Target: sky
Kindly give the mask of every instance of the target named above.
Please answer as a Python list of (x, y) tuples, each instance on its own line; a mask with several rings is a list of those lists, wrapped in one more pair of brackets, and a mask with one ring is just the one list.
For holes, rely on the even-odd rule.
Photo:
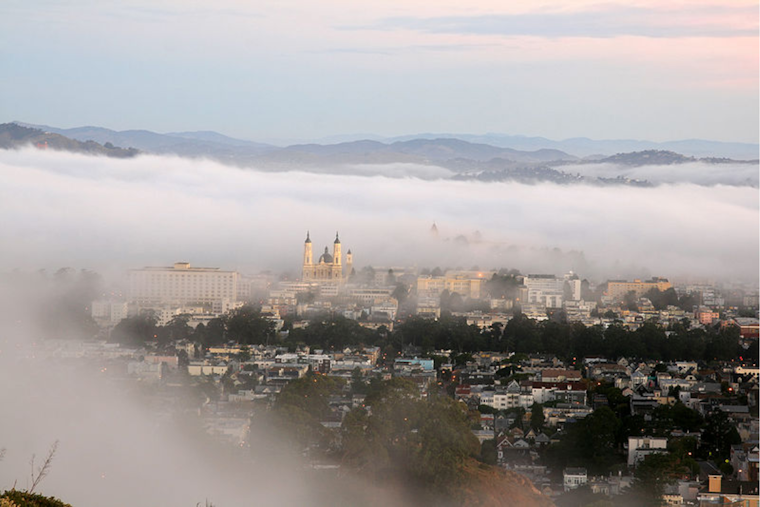
[(20, 121), (64, 127), (94, 125), (117, 129), (146, 129), (160, 132), (210, 130), (252, 140), (312, 139), (330, 135), (368, 133), (390, 136), (420, 132), (498, 133), (534, 135), (557, 139), (582, 136), (601, 139), (629, 138), (659, 141), (693, 138), (727, 141), (758, 142), (758, 5), (754, 0), (638, 1), (539, 0), (522, 2), (430, 0), (304, 1), (246, 1), (155, 0), (6, 0), (0, 3), (0, 121)]
[[(216, 266), (252, 275), (264, 269), (299, 276), (306, 233), (309, 229), (316, 253), (331, 245), (338, 228), (344, 251), (353, 250), (355, 268), (406, 266), (477, 269), (517, 269), (523, 273), (565, 273), (570, 269), (593, 282), (663, 276), (675, 281), (693, 279), (757, 284), (759, 263), (760, 215), (755, 186), (700, 185), (673, 178), (672, 183), (649, 187), (497, 183), (398, 177), (402, 170), (394, 166), (375, 166), (371, 176), (297, 172), (270, 172), (232, 167), (206, 160), (147, 155), (125, 160), (27, 148), (23, 150), (0, 150), (0, 216), (11, 217), (0, 229), (0, 267), (28, 271), (44, 268), (51, 272), (63, 267), (92, 269), (117, 282), (126, 269), (185, 261), (197, 266)], [(694, 163), (688, 168), (693, 180), (698, 172), (709, 178), (715, 167)], [(435, 221), (439, 232), (437, 238), (428, 232)]]

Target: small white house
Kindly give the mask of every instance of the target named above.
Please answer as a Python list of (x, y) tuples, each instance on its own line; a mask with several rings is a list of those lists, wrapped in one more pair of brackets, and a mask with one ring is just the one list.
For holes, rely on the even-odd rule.
[(567, 468), (563, 470), (563, 479), (564, 491), (569, 491), (580, 487), (587, 484), (588, 480), (586, 468)]

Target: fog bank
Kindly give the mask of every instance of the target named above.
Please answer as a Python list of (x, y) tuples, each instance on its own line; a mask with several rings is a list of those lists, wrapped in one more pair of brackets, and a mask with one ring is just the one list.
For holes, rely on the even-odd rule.
[[(308, 228), (317, 251), (331, 243), (338, 229), (345, 249), (352, 248), (357, 267), (414, 264), (421, 266), (502, 267), (553, 272), (574, 269), (584, 276), (700, 276), (756, 280), (758, 276), (758, 204), (756, 188), (675, 184), (644, 188), (541, 184), (496, 183), (283, 172), (274, 173), (228, 167), (215, 162), (154, 156), (123, 160), (89, 157), (75, 154), (30, 149), (18, 151), (0, 151), (0, 214), (4, 222), (0, 232), (0, 265), (6, 269), (72, 266), (105, 271), (185, 260), (197, 265), (211, 265), (250, 271), (261, 269), (300, 271), (303, 236)], [(441, 233), (434, 239), (428, 232), (434, 221)]]
[(730, 163), (712, 164), (698, 161), (680, 164), (631, 166), (608, 163), (568, 165), (557, 168), (565, 172), (590, 177), (614, 178), (620, 176), (631, 179), (644, 180), (657, 184), (668, 183), (693, 183), (701, 185), (729, 185), (758, 187), (760, 176), (759, 168), (757, 163)]
[(41, 465), (54, 441), (59, 443), (48, 472), (34, 492), (56, 497), (76, 507), (191, 507), (209, 502), (218, 507), (253, 505), (304, 505), (323, 507), (338, 505), (411, 506), (403, 491), (384, 491), (343, 470), (341, 478), (334, 469), (323, 473), (307, 468), (307, 461), (287, 443), (289, 438), (256, 419), (252, 420), (248, 446), (225, 445), (211, 439), (203, 429), (199, 409), (204, 399), (195, 388), (172, 386), (172, 378), (159, 386), (126, 376), (126, 363), (102, 357), (71, 357), (78, 345), (70, 340), (42, 340), (38, 319), (47, 292), (42, 286), (12, 284), (0, 280), (0, 401), (0, 449), (6, 450), (0, 461), (0, 492), (14, 487), (23, 490), (30, 488), (30, 459), (35, 455), (35, 470)]

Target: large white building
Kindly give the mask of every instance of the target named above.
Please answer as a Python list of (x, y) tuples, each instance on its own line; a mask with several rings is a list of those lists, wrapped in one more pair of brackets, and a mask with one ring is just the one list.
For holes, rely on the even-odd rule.
[(527, 290), (527, 298), (523, 303), (536, 304), (549, 308), (558, 308), (562, 306), (564, 290), (564, 279), (558, 278), (554, 275), (542, 275), (537, 274), (533, 275), (528, 275), (524, 277), (523, 283)]
[(538, 274), (526, 275), (523, 280), (523, 284), (525, 287), (523, 297), (523, 303), (539, 305), (548, 308), (561, 308), (565, 298), (576, 301), (581, 300), (581, 281), (575, 273), (570, 272), (560, 279), (554, 275)]
[(218, 268), (192, 267), (188, 262), (179, 262), (170, 267), (146, 267), (142, 269), (129, 270), (129, 303), (141, 308), (153, 308), (170, 307), (174, 308), (193, 307), (206, 307), (212, 311), (220, 313), (231, 307), (237, 301), (239, 273), (232, 271), (223, 271)]
[(100, 300), (92, 301), (91, 310), (92, 318), (101, 326), (106, 327), (110, 327), (115, 325), (128, 316), (128, 307), (127, 302), (122, 301)]

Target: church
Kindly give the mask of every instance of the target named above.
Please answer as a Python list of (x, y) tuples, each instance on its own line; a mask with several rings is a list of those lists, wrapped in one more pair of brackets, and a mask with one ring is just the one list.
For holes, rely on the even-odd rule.
[(341, 243), (337, 231), (335, 240), (333, 244), (333, 251), (331, 255), (327, 246), (316, 263), (314, 261), (312, 244), (308, 231), (304, 245), (304, 252), (302, 274), (302, 281), (307, 282), (321, 282), (344, 283), (352, 270), (352, 254), (350, 249), (346, 255), (346, 264), (345, 277), (343, 268)]

